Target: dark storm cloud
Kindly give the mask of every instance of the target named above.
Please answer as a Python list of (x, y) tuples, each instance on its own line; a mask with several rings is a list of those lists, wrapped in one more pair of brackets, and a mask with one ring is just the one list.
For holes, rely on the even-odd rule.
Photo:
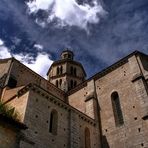
[[(43, 45), (43, 50), (52, 55), (52, 59), (56, 60), (63, 48), (68, 47), (72, 49), (75, 53), (76, 59), (81, 61), (85, 68), (89, 76), (97, 72), (101, 69), (111, 64), (120, 58), (133, 51), (138, 50), (148, 53), (148, 16), (147, 18), (148, 10), (148, 1), (146, 0), (109, 0), (104, 0), (102, 3), (107, 12), (107, 16), (101, 19), (100, 23), (96, 24), (88, 24), (89, 35), (85, 30), (76, 26), (65, 26), (61, 28), (55, 28), (56, 22), (53, 21), (44, 28), (38, 26), (35, 22), (34, 16), (30, 16), (26, 13), (27, 11), (27, 7), (25, 3), (21, 1), (14, 0), (11, 4), (9, 0), (2, 0), (0, 3), (0, 36), (5, 42), (9, 42), (8, 46), (11, 47), (15, 44), (14, 48), (11, 52), (24, 52), (24, 50), (31, 53), (35, 53), (38, 51), (34, 48), (34, 44), (37, 43)], [(39, 19), (45, 17), (42, 11), (37, 14)], [(83, 1), (79, 1), (79, 3), (83, 3)]]

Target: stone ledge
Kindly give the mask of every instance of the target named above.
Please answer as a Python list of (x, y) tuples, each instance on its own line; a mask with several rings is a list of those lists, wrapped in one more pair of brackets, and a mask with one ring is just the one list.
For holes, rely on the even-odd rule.
[(132, 79), (131, 81), (133, 82), (140, 79), (143, 79), (144, 77), (142, 73), (138, 73), (140, 74), (135, 74)]

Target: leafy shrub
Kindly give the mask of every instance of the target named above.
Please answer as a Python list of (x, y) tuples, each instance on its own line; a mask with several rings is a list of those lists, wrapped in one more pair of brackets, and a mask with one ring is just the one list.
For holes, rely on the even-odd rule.
[(16, 112), (15, 107), (7, 106), (9, 105), (3, 104), (0, 100), (0, 114), (1, 114), (9, 118), (11, 118), (18, 121), (19, 119), (19, 115), (17, 111)]

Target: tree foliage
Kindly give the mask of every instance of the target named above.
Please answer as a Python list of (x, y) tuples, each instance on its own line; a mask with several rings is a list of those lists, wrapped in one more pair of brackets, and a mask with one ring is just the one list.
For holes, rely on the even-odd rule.
[(19, 115), (17, 111), (14, 109), (16, 108), (2, 103), (2, 101), (0, 101), (0, 114), (1, 114), (9, 118), (11, 118), (18, 121), (19, 119)]

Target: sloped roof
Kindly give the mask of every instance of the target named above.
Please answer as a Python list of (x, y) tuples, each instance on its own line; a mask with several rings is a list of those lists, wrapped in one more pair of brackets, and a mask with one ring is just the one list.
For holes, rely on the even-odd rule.
[(133, 56), (135, 55), (148, 56), (148, 55), (144, 54), (144, 53), (137, 50), (135, 50), (135, 51), (129, 54), (116, 62), (108, 67), (107, 67), (99, 72), (95, 74), (94, 75), (83, 82), (81, 83), (73, 89), (68, 92), (68, 95), (72, 94), (82, 88), (86, 86), (87, 82), (93, 79), (95, 79), (95, 80), (102, 77), (110, 72), (114, 70), (125, 63), (128, 62), (128, 59)]

